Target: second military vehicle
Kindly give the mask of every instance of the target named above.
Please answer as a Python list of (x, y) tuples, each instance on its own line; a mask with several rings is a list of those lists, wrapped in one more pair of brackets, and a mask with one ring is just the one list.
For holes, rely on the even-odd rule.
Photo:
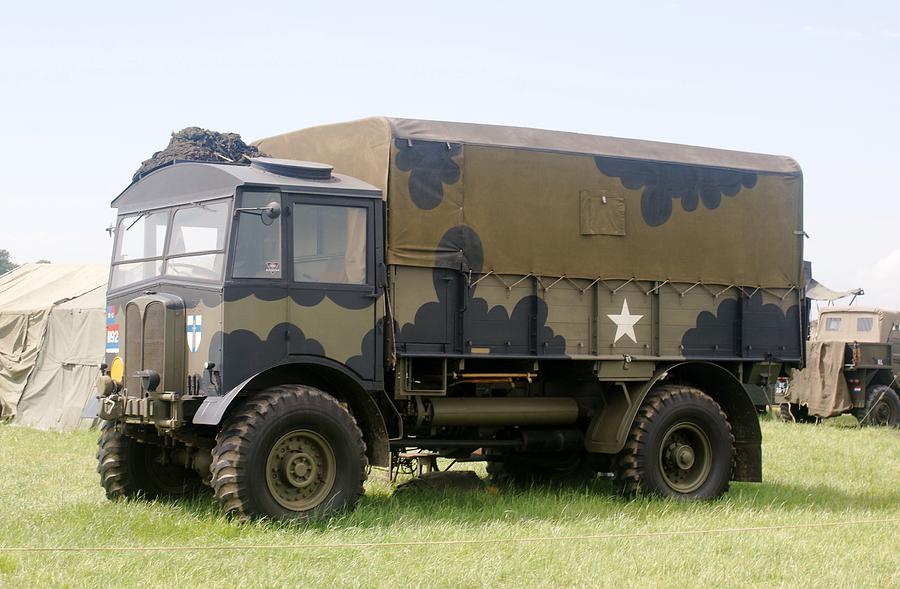
[(795, 373), (780, 405), (782, 418), (787, 421), (810, 422), (851, 412), (864, 425), (900, 427), (900, 345), (900, 312), (875, 308), (851, 307), (828, 307), (820, 312), (816, 328), (808, 343), (808, 366)]
[(398, 119), (375, 118), (288, 133), (257, 143), (269, 156), (245, 165), (177, 162), (143, 175), (112, 202), (118, 213), (108, 297), (107, 360), (99, 385), (99, 416), (105, 420), (98, 452), (100, 478), (109, 497), (185, 493), (204, 483), (212, 486), (224, 510), (237, 515), (293, 519), (321, 518), (358, 502), (369, 466), (389, 466), (398, 455), (424, 449), (449, 458), (484, 459), (496, 482), (523, 483), (593, 471), (613, 471), (620, 491), (705, 500), (725, 493), (730, 481), (761, 481), (761, 435), (754, 402), (765, 402), (763, 388), (802, 363), (805, 301), (802, 286), (802, 176), (790, 158), (540, 130)]

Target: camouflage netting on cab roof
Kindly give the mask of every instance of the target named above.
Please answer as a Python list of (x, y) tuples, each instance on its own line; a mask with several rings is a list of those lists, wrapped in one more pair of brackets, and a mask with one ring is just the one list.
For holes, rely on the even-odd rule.
[(247, 145), (237, 133), (221, 133), (197, 127), (189, 127), (173, 133), (167, 147), (161, 151), (155, 152), (152, 157), (144, 161), (132, 177), (135, 181), (142, 175), (160, 166), (176, 160), (207, 161), (221, 163), (230, 161), (237, 162), (247, 158), (263, 156), (256, 146)]

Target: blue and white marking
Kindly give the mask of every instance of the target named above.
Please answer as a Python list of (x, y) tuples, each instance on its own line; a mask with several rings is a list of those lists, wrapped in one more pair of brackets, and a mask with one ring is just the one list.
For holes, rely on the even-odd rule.
[(193, 353), (198, 351), (199, 349), (202, 336), (202, 315), (188, 315), (187, 320), (186, 333), (189, 350)]
[(105, 349), (106, 353), (115, 354), (120, 351), (119, 327), (116, 316), (116, 307), (113, 305), (108, 305), (106, 312), (106, 345)]

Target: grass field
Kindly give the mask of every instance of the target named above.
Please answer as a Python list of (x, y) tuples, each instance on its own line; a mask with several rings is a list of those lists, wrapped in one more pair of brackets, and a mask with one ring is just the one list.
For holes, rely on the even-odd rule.
[[(186, 502), (106, 502), (94, 471), (95, 432), (56, 434), (0, 425), (0, 587), (271, 587), (324, 586), (357, 587), (612, 586), (733, 587), (737, 586), (856, 587), (900, 587), (900, 431), (854, 428), (840, 422), (816, 426), (791, 425), (763, 420), (764, 484), (734, 484), (724, 499), (704, 504), (654, 500), (626, 501), (615, 495), (608, 480), (557, 491), (540, 489), (519, 492), (490, 490), (455, 494), (432, 492), (395, 496), (384, 472), (375, 469), (357, 511), (318, 525), (241, 524), (222, 517), (210, 496)], [(154, 552), (7, 552), (12, 547), (75, 547), (173, 546), (179, 548)], [(658, 536), (654, 533), (784, 525), (784, 529)], [(184, 547), (271, 545), (297, 545), (290, 549), (191, 550)], [(895, 521), (834, 527), (790, 528), (798, 524), (861, 521)], [(614, 534), (620, 537), (531, 541), (513, 539)], [(333, 547), (340, 543), (411, 542), (401, 546)], [(477, 540), (483, 543), (413, 545), (417, 542), (452, 539)]]

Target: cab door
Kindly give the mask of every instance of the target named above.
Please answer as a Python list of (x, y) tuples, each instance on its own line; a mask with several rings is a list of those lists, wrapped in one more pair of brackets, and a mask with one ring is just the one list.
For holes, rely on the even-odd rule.
[(380, 223), (381, 213), (381, 199), (349, 197), (302, 195), (285, 195), (286, 203), (288, 301), (288, 352), (291, 357), (323, 358), (344, 365), (364, 381), (381, 381), (383, 377), (382, 349), (384, 340), (379, 321), (383, 315), (381, 297), (383, 285), (380, 277), (383, 273)]

